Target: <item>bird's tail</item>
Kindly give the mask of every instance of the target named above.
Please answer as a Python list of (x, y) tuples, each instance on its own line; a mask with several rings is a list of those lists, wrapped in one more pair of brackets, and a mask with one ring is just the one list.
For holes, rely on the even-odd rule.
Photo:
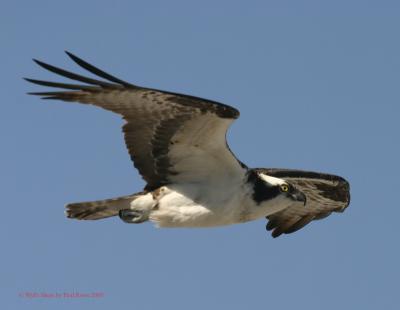
[(70, 218), (84, 220), (96, 220), (100, 219), (114, 216), (118, 215), (120, 210), (129, 209), (131, 202), (135, 199), (142, 195), (144, 193), (135, 193), (137, 194), (130, 195), (114, 198), (102, 200), (87, 202), (72, 203), (65, 206), (66, 210), (65, 212), (67, 217)]

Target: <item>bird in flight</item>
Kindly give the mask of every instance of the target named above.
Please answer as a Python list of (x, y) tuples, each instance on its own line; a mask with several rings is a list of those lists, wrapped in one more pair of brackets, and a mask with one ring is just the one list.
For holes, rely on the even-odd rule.
[(233, 121), (239, 117), (239, 111), (230, 106), (202, 98), (138, 86), (119, 79), (97, 68), (71, 53), (65, 52), (76, 64), (97, 76), (100, 80), (79, 75), (34, 59), (39, 66), (53, 73), (84, 84), (69, 84), (25, 78), (29, 82), (43, 86), (62, 89), (58, 91), (28, 93), (43, 98), (90, 104), (121, 115), (125, 122), (122, 128), (126, 145), (133, 163), (147, 184), (141, 192), (121, 197), (97, 201), (66, 204), (66, 215), (70, 218), (84, 220), (95, 220), (114, 216), (118, 216), (126, 223), (154, 222), (158, 227), (209, 227), (242, 223), (263, 218), (269, 220), (265, 228), (275, 237), (297, 231), (314, 220), (325, 218), (333, 212), (343, 212), (350, 202), (349, 183), (341, 177), (329, 174), (297, 170), (270, 168), (250, 168), (238, 160), (228, 147), (225, 134)]

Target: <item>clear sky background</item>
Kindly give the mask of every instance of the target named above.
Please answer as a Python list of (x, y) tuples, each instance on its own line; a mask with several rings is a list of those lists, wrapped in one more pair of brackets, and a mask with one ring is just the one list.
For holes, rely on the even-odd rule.
[[(399, 192), (400, 76), (400, 6), (398, 1), (69, 1), (2, 1), (0, 14), (1, 58), (0, 168), (1, 226), (0, 305), (3, 309), (143, 309), (399, 309), (400, 215)], [(93, 200), (128, 194), (141, 190), (144, 184), (130, 161), (124, 145), (118, 116), (96, 108), (29, 97), (25, 92), (44, 90), (22, 80), (23, 76), (41, 79), (62, 80), (38, 67), (30, 59), (35, 58), (82, 73), (64, 54), (68, 50), (119, 77), (139, 85), (196, 95), (233, 105), (241, 111), (241, 117), (232, 127), (228, 137), (231, 148), (249, 167), (288, 167), (334, 173), (344, 177), (351, 182), (352, 202), (346, 212), (311, 224), (297, 233), (274, 239), (266, 232), (264, 220), (227, 227), (208, 229), (156, 229), (150, 224), (126, 225), (117, 218), (90, 222), (65, 219), (63, 206), (69, 202)], [(101, 292), (103, 298), (26, 298), (25, 293)]]

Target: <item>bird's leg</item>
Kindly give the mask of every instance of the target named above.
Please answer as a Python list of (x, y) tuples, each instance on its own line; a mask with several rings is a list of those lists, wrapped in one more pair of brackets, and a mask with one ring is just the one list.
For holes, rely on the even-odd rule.
[(119, 216), (124, 222), (129, 223), (141, 223), (149, 220), (149, 217), (152, 210), (156, 210), (158, 207), (158, 200), (157, 194), (162, 193), (165, 191), (161, 188), (157, 190), (138, 197), (131, 201), (129, 209), (123, 209), (119, 211)]

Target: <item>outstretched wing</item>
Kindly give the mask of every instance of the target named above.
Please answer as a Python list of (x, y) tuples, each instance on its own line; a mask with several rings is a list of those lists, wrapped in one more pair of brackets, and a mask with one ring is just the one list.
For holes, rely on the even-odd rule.
[(233, 121), (239, 117), (239, 112), (232, 107), (212, 101), (196, 97), (141, 87), (123, 81), (93, 66), (72, 54), (67, 52), (68, 56), (81, 67), (106, 80), (107, 82), (85, 77), (47, 64), (40, 61), (34, 60), (40, 66), (54, 73), (86, 84), (82, 85), (60, 83), (29, 79), (25, 80), (39, 85), (64, 89), (63, 91), (29, 93), (48, 99), (56, 99), (94, 105), (119, 114), (127, 121), (123, 126), (125, 141), (131, 158), (139, 172), (147, 183), (146, 189), (150, 190), (172, 182), (201, 182), (211, 178), (228, 177), (245, 173), (243, 164), (238, 161), (231, 152), (226, 142), (226, 132)]
[(266, 227), (268, 231), (272, 230), (272, 236), (277, 237), (284, 233), (286, 234), (294, 232), (302, 228), (312, 221), (324, 218), (328, 216), (333, 212), (343, 212), (350, 202), (350, 190), (349, 183), (344, 179), (338, 176), (327, 174), (297, 170), (281, 169), (256, 169), (259, 171), (272, 176), (283, 179), (294, 186), (301, 191), (307, 196), (306, 206), (294, 205), (277, 213), (271, 215), (267, 217), (269, 221)]

